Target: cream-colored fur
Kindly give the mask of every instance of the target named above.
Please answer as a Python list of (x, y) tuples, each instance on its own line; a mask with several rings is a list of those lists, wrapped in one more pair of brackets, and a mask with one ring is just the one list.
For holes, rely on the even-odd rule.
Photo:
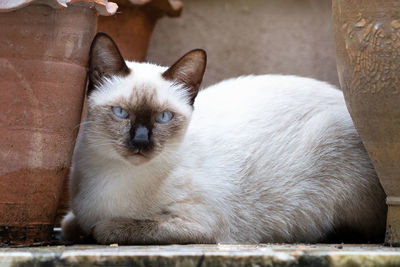
[[(161, 75), (165, 68), (154, 65), (126, 62), (132, 72), (128, 76), (108, 79), (92, 93), (88, 101), (88, 109), (129, 98), (131, 94), (155, 96), (155, 102), (166, 103), (176, 109), (188, 120), (186, 132), (165, 145), (162, 151), (149, 161), (142, 164), (133, 164), (121, 156), (111, 145), (112, 141), (98, 133), (96, 141), (90, 139), (91, 123), (84, 124), (75, 149), (71, 171), (72, 210), (64, 222), (64, 230), (71, 221), (80, 226), (87, 235), (92, 235), (99, 243), (203, 243), (216, 242), (227, 243), (250, 242), (318, 242), (335, 229), (348, 226), (370, 236), (383, 231), (385, 222), (385, 197), (376, 175), (346, 108), (341, 91), (326, 83), (302, 77), (275, 75), (247, 76), (224, 81), (199, 92), (192, 109), (179, 86), (163, 79)], [(88, 113), (88, 122), (97, 114)], [(64, 231), (66, 240), (71, 234)]]

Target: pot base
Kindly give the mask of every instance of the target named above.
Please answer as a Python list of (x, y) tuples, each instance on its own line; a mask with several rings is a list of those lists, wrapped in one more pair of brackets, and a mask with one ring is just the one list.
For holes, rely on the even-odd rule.
[(14, 245), (29, 244), (41, 242), (45, 242), (49, 241), (49, 237), (53, 230), (53, 224), (38, 224), (40, 225), (18, 226), (10, 226), (0, 225), (0, 243), (8, 245)]
[(387, 224), (386, 228), (385, 241), (385, 245), (390, 246), (400, 247), (400, 205), (393, 205), (389, 204), (388, 207)]

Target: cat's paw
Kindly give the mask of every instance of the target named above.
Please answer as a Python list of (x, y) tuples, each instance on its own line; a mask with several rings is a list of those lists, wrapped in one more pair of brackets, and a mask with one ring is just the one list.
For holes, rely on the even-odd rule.
[(74, 214), (73, 214), (71, 210), (63, 219), (61, 225), (62, 229), (61, 234), (62, 240), (65, 242), (71, 242), (76, 244), (79, 243), (93, 243), (93, 240), (89, 237), (91, 236), (86, 235), (80, 226)]
[(116, 243), (121, 244), (126, 243), (127, 237), (127, 230), (122, 227), (112, 220), (102, 220), (95, 224), (95, 225), (92, 230), (92, 234), (97, 243), (106, 245), (107, 244), (112, 244)]

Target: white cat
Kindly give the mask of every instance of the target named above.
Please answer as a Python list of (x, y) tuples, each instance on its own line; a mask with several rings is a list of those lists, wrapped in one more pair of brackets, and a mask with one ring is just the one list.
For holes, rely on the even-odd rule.
[(278, 75), (248, 76), (227, 80), (198, 92), (206, 64), (206, 53), (202, 50), (193, 50), (185, 55), (169, 68), (146, 63), (124, 62), (114, 42), (105, 34), (101, 33), (96, 36), (91, 48), (89, 77), (91, 82), (86, 117), (74, 153), (71, 171), (71, 211), (63, 221), (63, 238), (76, 242), (89, 235), (102, 244), (116, 243), (125, 244), (276, 242), (317, 242), (341, 228), (351, 228), (368, 238), (383, 238), (386, 210), (385, 195), (346, 108), (341, 91), (326, 83), (307, 78)]

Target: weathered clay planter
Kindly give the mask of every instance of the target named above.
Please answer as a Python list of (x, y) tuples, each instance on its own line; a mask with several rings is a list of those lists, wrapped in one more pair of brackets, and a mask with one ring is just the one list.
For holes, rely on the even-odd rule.
[(150, 40), (151, 34), (158, 19), (165, 15), (172, 16), (178, 16), (181, 14), (182, 6), (182, 2), (179, 0), (117, 0), (116, 2), (119, 7), (118, 12), (115, 16), (105, 17), (100, 17), (98, 24), (98, 31), (106, 32), (108, 34), (118, 43), (119, 48), (125, 59), (130, 60), (141, 61), (145, 60), (146, 55)]
[(400, 0), (333, 0), (333, 16), (335, 27), (335, 33), (337, 56), (337, 64), (340, 82), (349, 111), (378, 174), (381, 183), (387, 195), (387, 204), (389, 205), (386, 236), (386, 243), (393, 245), (400, 245)]
[(90, 43), (96, 31), (97, 12), (94, 6), (86, 4), (75, 4), (63, 10), (58, 10), (46, 5), (31, 5), (12, 11), (0, 13), (0, 115), (0, 243), (30, 243), (48, 240), (52, 230), (56, 211), (62, 187), (69, 165), (80, 118), (86, 81), (86, 68)]

